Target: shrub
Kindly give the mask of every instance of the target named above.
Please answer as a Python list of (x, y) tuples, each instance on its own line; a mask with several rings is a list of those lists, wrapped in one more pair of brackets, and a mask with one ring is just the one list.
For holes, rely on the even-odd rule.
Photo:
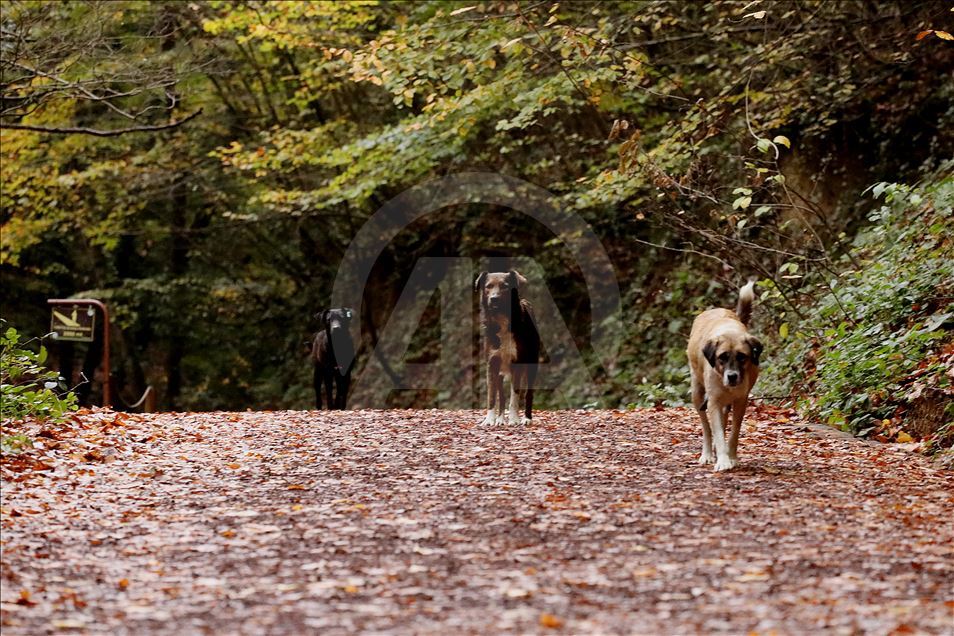
[[(76, 409), (76, 396), (64, 385), (64, 379), (44, 366), (47, 356), (47, 349), (40, 343), (37, 352), (28, 347), (40, 338), (21, 342), (21, 336), (14, 327), (7, 327), (0, 336), (0, 415), (4, 420), (41, 419), (61, 420), (66, 413)], [(13, 446), (14, 442), (5, 438), (3, 447)], [(0, 326), (6, 327), (6, 321), (0, 319)]]
[[(954, 260), (952, 254), (954, 178), (944, 177), (920, 186), (880, 183), (870, 188), (875, 198), (885, 202), (868, 217), (872, 225), (858, 233), (843, 273), (832, 281), (817, 281), (807, 290), (818, 299), (802, 322), (782, 325), (776, 343), (773, 368), (767, 373), (766, 384), (777, 390), (802, 396), (798, 403), (809, 415), (857, 435), (873, 434), (881, 438), (910, 439), (902, 430), (906, 413), (926, 388), (951, 400), (952, 389), (948, 366), (954, 362), (954, 336)], [(944, 422), (935, 422), (939, 435), (944, 436)], [(767, 296), (771, 296), (771, 283), (765, 282)]]

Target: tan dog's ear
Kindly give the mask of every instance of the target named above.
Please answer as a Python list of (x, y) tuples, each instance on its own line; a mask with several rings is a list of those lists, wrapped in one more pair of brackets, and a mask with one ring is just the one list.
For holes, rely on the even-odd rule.
[(749, 345), (751, 354), (751, 358), (754, 365), (758, 366), (760, 356), (763, 350), (763, 345), (757, 338), (753, 337), (749, 337), (747, 340), (747, 344)]
[(479, 275), (475, 282), (474, 291), (478, 293), (480, 292), (487, 277), (489, 272), (483, 271)]
[(715, 369), (716, 358), (716, 354), (718, 345), (715, 340), (709, 340), (704, 346), (702, 350), (703, 355), (710, 365)]

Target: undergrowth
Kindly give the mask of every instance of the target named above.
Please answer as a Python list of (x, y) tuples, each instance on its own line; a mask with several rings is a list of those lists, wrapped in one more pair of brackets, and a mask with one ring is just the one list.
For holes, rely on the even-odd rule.
[[(0, 319), (0, 325), (7, 328), (0, 333), (0, 417), (5, 423), (26, 419), (59, 421), (68, 413), (77, 408), (77, 399), (75, 394), (67, 388), (59, 374), (46, 367), (47, 350), (41, 343), (35, 349), (31, 345), (40, 339), (21, 341), (21, 336), (15, 328), (7, 326), (6, 321)], [(0, 441), (3, 453), (17, 453), (27, 448), (32, 444), (27, 436), (17, 433), (4, 436)]]
[[(782, 324), (771, 345), (772, 360), (760, 382), (762, 392), (797, 396), (797, 407), (811, 417), (860, 436), (869, 435), (881, 440), (912, 441), (910, 411), (928, 393), (943, 401), (941, 418), (924, 436), (930, 446), (950, 445), (954, 434), (954, 404), (952, 382), (954, 371), (954, 214), (954, 179), (946, 175), (916, 186), (878, 182), (867, 191), (882, 204), (869, 214), (870, 225), (857, 234), (851, 250), (842, 260), (843, 273), (831, 280), (815, 280), (806, 290), (808, 296), (818, 298), (800, 322)], [(770, 281), (762, 281), (763, 299), (771, 301), (774, 291)]]

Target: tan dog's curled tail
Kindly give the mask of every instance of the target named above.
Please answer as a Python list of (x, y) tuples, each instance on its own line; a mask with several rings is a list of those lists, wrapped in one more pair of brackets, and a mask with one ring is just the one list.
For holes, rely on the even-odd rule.
[(755, 282), (751, 281), (741, 288), (739, 292), (739, 297), (735, 312), (743, 325), (748, 326), (751, 318), (753, 303), (755, 298), (754, 289)]

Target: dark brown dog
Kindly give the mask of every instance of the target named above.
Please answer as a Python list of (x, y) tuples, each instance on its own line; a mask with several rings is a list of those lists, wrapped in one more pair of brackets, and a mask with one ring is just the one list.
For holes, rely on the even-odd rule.
[[(526, 279), (515, 270), (504, 273), (481, 272), (475, 283), (475, 291), (480, 294), (481, 321), (484, 333), (484, 350), (487, 360), (488, 412), (483, 424), (506, 424), (504, 416), (504, 377), (509, 376), (511, 383), (511, 389), (509, 409), (509, 424), (530, 424), (532, 420), (533, 387), (537, 373), (540, 351), (540, 337), (534, 322), (530, 302), (520, 297), (520, 286), (526, 284)], [(518, 418), (518, 410), (522, 406), (523, 416)]]
[[(690, 366), (693, 403), (700, 416), (703, 430), (703, 443), (699, 463), (705, 465), (715, 463), (715, 471), (729, 470), (737, 465), (737, 447), (741, 424), (748, 401), (749, 394), (759, 375), (759, 362), (763, 347), (760, 341), (749, 333), (747, 326), (751, 316), (754, 297), (753, 282), (741, 288), (735, 312), (728, 309), (713, 309), (703, 312), (694, 321), (687, 349)], [(733, 416), (728, 442), (725, 436), (729, 411)]]
[(314, 367), (314, 374), (313, 378), (317, 409), (322, 410), (322, 385), (324, 386), (329, 410), (343, 410), (346, 406), (346, 401), (351, 379), (351, 369), (354, 357), (354, 347), (349, 328), (353, 312), (348, 308), (326, 310), (314, 316), (321, 322), (321, 330), (314, 336), (311, 356)]

